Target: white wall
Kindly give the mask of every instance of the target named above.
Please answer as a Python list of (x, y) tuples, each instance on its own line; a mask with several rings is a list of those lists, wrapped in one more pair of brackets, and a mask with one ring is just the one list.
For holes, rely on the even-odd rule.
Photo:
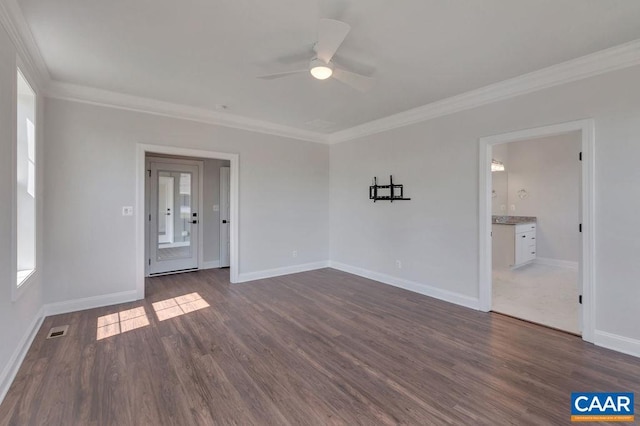
[[(636, 226), (637, 214), (640, 209), (640, 169), (636, 164), (640, 154), (640, 97), (637, 89), (640, 85), (640, 67), (633, 67), (450, 115), (331, 146), (331, 260), (424, 284), (472, 298), (478, 298), (478, 177), (479, 137), (591, 117), (595, 120), (596, 145), (595, 149), (596, 257), (595, 261), (597, 302), (595, 320), (596, 330), (633, 339), (640, 339), (640, 329), (636, 326), (640, 287), (637, 283), (640, 272), (640, 227)], [(405, 191), (412, 201), (375, 204), (367, 199), (367, 188), (374, 174), (386, 181), (389, 174), (394, 174), (394, 180), (405, 185)], [(397, 269), (394, 264), (396, 259), (402, 260), (403, 269)]]
[[(175, 146), (240, 154), (240, 224), (240, 274), (327, 260), (329, 239), (328, 218), (329, 191), (328, 146), (211, 125), (60, 100), (46, 99), (47, 162), (45, 166), (46, 250), (47, 301), (55, 302), (135, 290), (135, 218), (121, 216), (121, 206), (135, 204), (135, 163), (137, 143)], [(292, 250), (298, 250), (298, 258), (291, 257)]]
[[(580, 183), (581, 169), (578, 154), (581, 149), (581, 136), (579, 132), (573, 132), (568, 134), (533, 140), (507, 143), (508, 157), (506, 168), (508, 175), (508, 204), (516, 207), (514, 212), (509, 206), (509, 214), (516, 216), (537, 216), (536, 243), (537, 257), (565, 261), (578, 262), (580, 257), (581, 241), (578, 226), (580, 222)], [(517, 192), (524, 188), (529, 195), (525, 198), (520, 198)]]
[[(492, 185), (492, 215), (498, 215), (503, 216), (509, 214), (508, 209), (508, 170), (505, 166), (505, 171), (496, 171), (491, 173)], [(506, 165), (509, 163), (508, 158), (508, 152), (507, 148), (508, 144), (500, 144), (492, 147), (492, 159), (499, 161)]]
[[(0, 334), (2, 341), (0, 348), (0, 401), (1, 401), (12, 377), (13, 362), (19, 355), (21, 344), (32, 330), (43, 302), (42, 269), (42, 227), (38, 226), (37, 267), (36, 274), (31, 277), (20, 297), (13, 303), (12, 298), (12, 289), (16, 284), (15, 268), (11, 244), (12, 233), (15, 228), (12, 217), (12, 211), (15, 207), (13, 193), (16, 180), (14, 174), (14, 147), (15, 143), (13, 130), (15, 126), (16, 54), (15, 49), (3, 27), (0, 25), (0, 239), (1, 243), (0, 248)], [(37, 166), (41, 172), (43, 154), (41, 132), (37, 132)], [(42, 178), (41, 173), (38, 178), (37, 190), (41, 200)], [(41, 225), (41, 205), (38, 205), (38, 224)], [(40, 122), (37, 130), (41, 130)]]

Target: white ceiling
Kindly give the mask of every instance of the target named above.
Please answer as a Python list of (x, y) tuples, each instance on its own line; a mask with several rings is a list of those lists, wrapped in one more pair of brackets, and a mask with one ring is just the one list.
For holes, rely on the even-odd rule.
[[(95, 1), (79, 0), (18, 0), (20, 6), (53, 80), (213, 110), (227, 104), (229, 113), (291, 127), (325, 133), (341, 130), (640, 38), (640, 0), (369, 0), (365, 1), (257, 0), (124, 0)], [(350, 24), (353, 28), (335, 58), (358, 71), (371, 74), (377, 79), (373, 89), (362, 94), (334, 80), (318, 81), (305, 74), (269, 81), (255, 79), (256, 75), (290, 69), (292, 60), (311, 57), (319, 17), (337, 18)]]

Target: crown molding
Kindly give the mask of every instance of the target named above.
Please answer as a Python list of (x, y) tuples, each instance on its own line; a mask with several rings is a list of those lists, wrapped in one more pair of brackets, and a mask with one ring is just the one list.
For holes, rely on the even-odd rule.
[(217, 125), (277, 136), (319, 143), (327, 143), (327, 135), (321, 133), (304, 130), (232, 114), (162, 101), (84, 86), (56, 81), (51, 81), (47, 88), (46, 94), (48, 97), (138, 112)]
[(329, 134), (311, 131), (227, 113), (200, 108), (51, 80), (50, 75), (43, 58), (16, 0), (0, 0), (0, 20), (15, 45), (19, 55), (30, 70), (39, 87), (44, 88), (47, 96), (67, 100), (200, 122), (318, 143), (333, 144), (347, 141), (470, 109), (563, 84), (640, 64), (640, 39), (542, 69), (402, 112)]
[(571, 60), (526, 74), (428, 104), (396, 114), (369, 122), (330, 134), (327, 141), (332, 144), (342, 142), (451, 114), (563, 84), (621, 69), (640, 64), (640, 39)]
[(28, 69), (26, 70), (32, 79), (34, 79), (37, 86), (42, 88), (47, 86), (50, 79), (50, 75), (45, 62), (19, 6), (15, 0), (0, 0), (0, 22), (7, 32), (16, 49), (21, 61)]

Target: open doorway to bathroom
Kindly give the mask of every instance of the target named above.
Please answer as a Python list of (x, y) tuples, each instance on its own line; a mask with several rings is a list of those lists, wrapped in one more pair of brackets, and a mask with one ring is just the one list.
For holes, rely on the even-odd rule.
[(579, 156), (581, 148), (581, 136), (579, 130), (567, 133), (532, 139), (509, 142), (493, 146), (492, 157), (492, 307), (493, 311), (576, 334), (581, 333), (579, 299), (580, 295), (579, 266), (581, 247), (580, 219), (581, 163)]
[(493, 311), (580, 335), (587, 341), (593, 341), (593, 317), (595, 302), (593, 287), (593, 156), (594, 136), (592, 120), (582, 120), (480, 138), (479, 204), (480, 228), (480, 281), (479, 292), (480, 310)]

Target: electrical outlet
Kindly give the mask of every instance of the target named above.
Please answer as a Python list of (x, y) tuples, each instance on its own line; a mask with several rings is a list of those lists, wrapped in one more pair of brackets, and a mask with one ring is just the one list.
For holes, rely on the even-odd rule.
[(292, 252), (292, 256), (293, 258), (297, 258), (298, 254), (298, 251), (297, 250), (293, 250)]
[(510, 206), (510, 210), (513, 212), (516, 211), (516, 206), (515, 204), (511, 204)]
[(122, 208), (122, 216), (132, 216), (133, 214), (133, 207), (131, 206), (125, 206), (123, 207)]
[(398, 269), (402, 269), (402, 262), (400, 260), (396, 260), (396, 266)]

